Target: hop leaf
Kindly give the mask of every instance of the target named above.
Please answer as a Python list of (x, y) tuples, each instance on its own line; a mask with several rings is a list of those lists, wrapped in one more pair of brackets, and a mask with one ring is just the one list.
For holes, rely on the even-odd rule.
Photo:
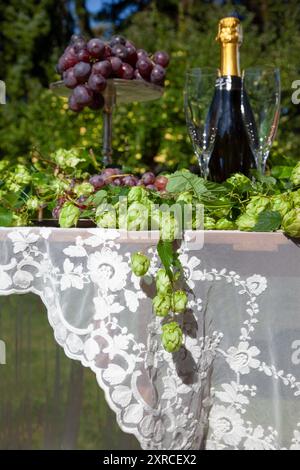
[(163, 346), (167, 352), (171, 353), (178, 352), (182, 345), (183, 341), (183, 334), (181, 329), (178, 323), (176, 322), (171, 322), (164, 325), (163, 324), (162, 331), (163, 329), (162, 338), (162, 342)]

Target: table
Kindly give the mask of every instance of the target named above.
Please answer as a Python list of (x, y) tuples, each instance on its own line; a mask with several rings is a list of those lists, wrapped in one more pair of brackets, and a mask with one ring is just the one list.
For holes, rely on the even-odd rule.
[[(181, 319), (184, 332), (184, 347), (174, 355), (164, 351), (160, 341), (161, 321), (152, 314), (151, 299), (155, 293), (153, 279), (159, 264), (155, 241), (143, 233), (126, 234), (115, 230), (92, 229), (2, 228), (0, 232), (0, 295), (31, 292), (40, 296), (46, 307), (55, 338), (70, 358), (78, 360), (93, 371), (122, 430), (135, 435), (143, 449), (300, 449), (300, 250), (297, 244), (280, 233), (205, 232), (203, 248), (183, 243), (179, 252), (189, 289), (189, 308)], [(141, 280), (132, 274), (129, 265), (130, 253), (141, 249), (151, 257), (150, 274)]]

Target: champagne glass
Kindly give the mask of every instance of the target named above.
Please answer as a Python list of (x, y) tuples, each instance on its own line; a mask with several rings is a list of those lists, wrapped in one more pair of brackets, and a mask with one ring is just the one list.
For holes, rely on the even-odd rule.
[(193, 147), (198, 160), (202, 176), (207, 179), (208, 173), (208, 165), (215, 141), (216, 133), (216, 127), (211, 119), (207, 119), (214, 94), (216, 81), (219, 75), (218, 69), (208, 68), (195, 68), (187, 72), (184, 93), (184, 101), (187, 126)]
[[(258, 171), (264, 174), (269, 153), (277, 132), (280, 113), (280, 99), (281, 93), (280, 72), (278, 68), (252, 68), (244, 70), (242, 77), (243, 81), (242, 94), (242, 113), (249, 140), (250, 145), (256, 161)], [(251, 108), (253, 117), (244, 111)], [(256, 128), (253, 127), (255, 122)]]

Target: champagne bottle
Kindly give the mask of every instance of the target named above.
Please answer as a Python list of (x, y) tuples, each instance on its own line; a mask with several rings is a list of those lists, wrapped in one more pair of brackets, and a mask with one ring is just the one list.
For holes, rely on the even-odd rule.
[[(225, 17), (219, 23), (219, 28), (218, 35), (216, 39), (221, 44), (221, 63), (220, 74), (216, 82), (214, 95), (208, 116), (207, 123), (208, 128), (206, 133), (211, 134), (213, 128), (215, 131), (215, 140), (208, 166), (208, 178), (216, 182), (222, 182), (232, 174), (238, 172), (242, 173), (249, 176), (251, 169), (256, 169), (256, 162), (249, 141), (242, 114), (242, 106), (241, 102), (242, 90), (242, 84), (239, 61), (239, 47), (242, 42), (242, 30), (239, 19), (235, 17)], [(253, 114), (245, 93), (243, 114), (248, 125), (250, 124), (256, 135), (257, 133)]]

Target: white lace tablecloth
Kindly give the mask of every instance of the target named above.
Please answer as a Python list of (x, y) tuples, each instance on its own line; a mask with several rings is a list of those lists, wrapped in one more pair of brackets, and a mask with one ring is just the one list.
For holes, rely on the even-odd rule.
[[(56, 341), (63, 347), (67, 356), (77, 360), (94, 371), (100, 387), (104, 390), (108, 404), (115, 411), (119, 425), (126, 432), (134, 434), (144, 449), (300, 449), (300, 247), (280, 233), (205, 232), (203, 249), (190, 250), (188, 244), (182, 247), (180, 257), (185, 270), (190, 293), (188, 310), (181, 319), (184, 332), (184, 345), (178, 353), (172, 355), (164, 351), (161, 345), (161, 320), (153, 316), (151, 305), (154, 289), (153, 277), (159, 266), (155, 243), (138, 234), (135, 240), (117, 231), (98, 229), (0, 228), (0, 295), (31, 292), (40, 296), (47, 309), (49, 322), (53, 328)], [(139, 249), (151, 257), (151, 271), (142, 281), (130, 272), (129, 255)]]

